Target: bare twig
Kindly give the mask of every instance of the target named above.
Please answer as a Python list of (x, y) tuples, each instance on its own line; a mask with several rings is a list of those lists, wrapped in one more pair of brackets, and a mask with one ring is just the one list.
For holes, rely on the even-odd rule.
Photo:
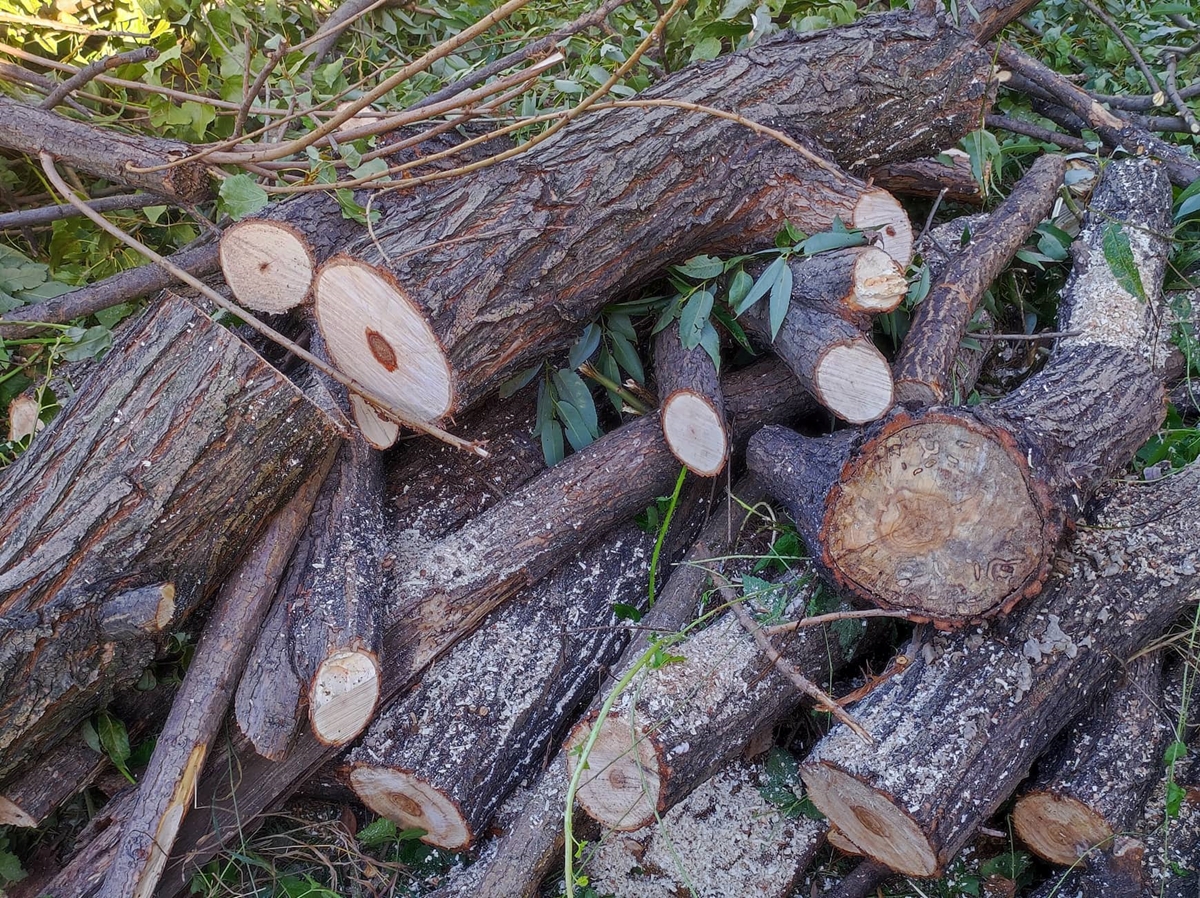
[[(1156, 105), (1152, 96), (1134, 95), (1111, 95), (1089, 92), (1094, 99), (1111, 107), (1111, 108), (1135, 112), (1145, 112), (1154, 109)], [(1181, 88), (1179, 92), (1182, 99), (1187, 100), (1200, 96), (1200, 81)]]
[(312, 36), (316, 39), (310, 45), (314, 55), (308, 64), (306, 75), (323, 62), (335, 45), (344, 30), (366, 14), (394, 0), (344, 0), (327, 18)]
[(856, 868), (844, 877), (833, 892), (824, 893), (824, 898), (869, 898), (873, 890), (892, 875), (893, 871), (885, 865), (877, 861), (868, 858), (860, 862)]
[(289, 50), (286, 41), (282, 41), (277, 49), (268, 57), (261, 70), (245, 94), (243, 104), (238, 110), (232, 134), (233, 138), (238, 138), (242, 135), (251, 107), (258, 96), (268, 77)]
[[(5, 80), (15, 84), (19, 83), (27, 85), (44, 94), (49, 94), (56, 88), (57, 82), (41, 74), (12, 63), (0, 62), (0, 80)], [(93, 114), (91, 110), (71, 98), (67, 98), (65, 102), (72, 110), (89, 117)]]
[(22, 25), (67, 33), (73, 33), (91, 36), (120, 37), (143, 39), (151, 38), (152, 34), (135, 32), (107, 30), (81, 24), (68, 23), (35, 17), (4, 12), (0, 12), (0, 23)]
[(245, 309), (233, 303), (187, 272), (179, 268), (132, 236), (113, 225), (75, 196), (56, 169), (54, 156), (42, 151), (39, 156), (44, 173), (61, 195), (103, 230), (135, 249), (202, 294), (220, 308), (237, 316), (258, 333), (297, 356), (352, 392), (358, 395), (398, 422), (461, 449), (486, 457), (488, 453), (481, 445), (461, 439), (429, 422), (416, 419), (409, 413), (384, 399), (262, 322)]
[(1133, 58), (1136, 64), (1143, 75), (1152, 94), (1156, 107), (1165, 104), (1166, 97), (1155, 76), (1146, 63), (1136, 46), (1125, 33), (1118, 23), (1104, 10), (1092, 0), (1080, 0), (1084, 5), (1111, 30)]
[(1167, 57), (1166, 74), (1166, 91), (1179, 112), (1181, 117), (1186, 124), (1189, 132), (1193, 134), (1200, 134), (1200, 124), (1180, 93), (1176, 80), (1177, 57), (1173, 54)]
[(1032, 334), (1006, 334), (984, 333), (968, 333), (965, 337), (985, 341), (1004, 341), (1027, 342), (1036, 342), (1045, 340), (1072, 337), (1080, 335), (1083, 331), (1055, 331)]
[[(8, 213), (0, 213), (0, 231), (13, 230), (29, 227), (49, 224), (55, 221), (77, 216), (81, 214), (75, 207), (68, 204), (61, 204), (38, 208), (26, 209)], [(135, 209), (164, 204), (164, 199), (160, 196), (143, 193), (138, 193), (88, 200), (87, 204), (97, 212), (105, 212)]]
[(891, 618), (907, 620), (914, 620), (913, 616), (905, 612), (874, 608), (868, 609), (829, 613), (807, 617), (785, 623), (760, 628), (767, 637), (790, 633), (807, 628), (845, 620), (869, 619), (874, 618)]
[(1091, 152), (1095, 149), (1089, 146), (1087, 142), (1075, 136), (1054, 131), (1004, 115), (986, 114), (985, 123), (988, 128), (999, 129), (1022, 135), (1042, 142), (1054, 144), (1065, 150), (1076, 152)]
[(66, 98), (68, 94), (80, 88), (104, 72), (122, 65), (150, 61), (158, 57), (158, 50), (151, 46), (108, 56), (90, 63), (65, 81), (59, 84), (45, 99), (39, 106), (45, 110), (51, 110)]
[(802, 693), (813, 699), (821, 710), (829, 713), (848, 727), (866, 743), (874, 745), (874, 740), (864, 728), (829, 695), (805, 677), (781, 656), (761, 626), (755, 621), (744, 607), (741, 599), (724, 576), (716, 571), (711, 571), (710, 575), (723, 598), (748, 634), (752, 637), (763, 653), (786, 678)]

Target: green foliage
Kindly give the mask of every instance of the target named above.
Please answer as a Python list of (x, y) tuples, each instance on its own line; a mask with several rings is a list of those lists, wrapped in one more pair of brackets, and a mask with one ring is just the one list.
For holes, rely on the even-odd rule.
[(0, 827), (0, 893), (2, 893), (5, 885), (23, 880), (27, 875), (18, 856), (10, 850), (10, 843), (6, 827)]
[(795, 756), (783, 748), (775, 746), (768, 751), (764, 764), (764, 784), (759, 788), (759, 792), (765, 800), (777, 808), (784, 817), (791, 819), (806, 817), (815, 820), (823, 820), (824, 816), (805, 795), (799, 772), (799, 763)]
[(106, 711), (102, 711), (81, 726), (83, 738), (90, 748), (107, 756), (122, 775), (132, 784), (136, 781), (128, 766), (132, 754), (128, 732), (124, 723), (118, 718)]

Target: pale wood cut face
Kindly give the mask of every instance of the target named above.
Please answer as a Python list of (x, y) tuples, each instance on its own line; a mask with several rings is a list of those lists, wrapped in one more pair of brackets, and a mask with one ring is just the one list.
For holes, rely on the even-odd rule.
[(363, 386), (400, 408), (409, 411), (415, 420), (435, 421), (451, 411), (453, 396), (450, 369), (438, 339), (422, 314), (399, 291), (396, 286), (369, 266), (352, 260), (337, 260), (326, 265), (317, 275), (315, 309), (318, 325), (334, 364)]
[(351, 784), (356, 794), (375, 812), (391, 820), (404, 829), (420, 828), (427, 832), (421, 841), (451, 850), (463, 850), (470, 846), (471, 835), (460, 812), (451, 800), (427, 783), (407, 772), (395, 769), (361, 766), (351, 771)]
[(350, 394), (351, 411), (356, 424), (365, 440), (374, 448), (382, 450), (389, 448), (397, 441), (400, 429), (399, 425), (382, 417), (371, 405), (356, 394)]
[(878, 313), (894, 310), (907, 292), (907, 282), (902, 268), (891, 256), (880, 250), (869, 248), (860, 255), (856, 263), (854, 276), (855, 290), (850, 302), (853, 307), (862, 311)]
[(1024, 474), (1001, 444), (963, 426), (937, 421), (910, 425), (880, 438), (862, 449), (857, 475), (838, 489), (825, 511), (830, 560), (840, 573), (893, 607), (966, 617), (985, 613), (1022, 587), (1037, 572), (1044, 553), (1042, 518)]
[(883, 250), (904, 269), (912, 261), (914, 238), (911, 224), (902, 206), (890, 193), (882, 190), (872, 190), (864, 193), (856, 204), (852, 223), (846, 223), (855, 228), (877, 230)]
[(1020, 839), (1041, 857), (1055, 864), (1069, 866), (1086, 857), (1093, 848), (1107, 844), (1114, 834), (1113, 829), (1096, 813), (1081, 802), (1074, 799), (1045, 792), (1027, 795), (1017, 802), (1013, 812), (1013, 824)]
[(239, 303), (253, 310), (271, 313), (282, 313), (302, 303), (308, 296), (314, 273), (312, 260), (305, 243), (288, 226), (270, 222), (247, 221), (231, 226), (222, 238), (219, 248), (220, 264), (226, 281)]
[(864, 423), (878, 419), (893, 406), (894, 388), (890, 365), (880, 352), (866, 339), (859, 342), (839, 344), (829, 349), (818, 363), (814, 376), (814, 383), (818, 398), (826, 408), (840, 418), (851, 423)]
[(310, 694), (310, 717), (315, 734), (326, 744), (342, 745), (360, 735), (372, 716), (379, 698), (379, 665), (371, 654), (359, 651), (342, 651), (333, 653), (321, 663), (315, 675)]
[(701, 476), (714, 476), (723, 469), (728, 452), (728, 442), (724, 423), (710, 403), (695, 393), (680, 391), (669, 397), (663, 406), (662, 419), (664, 434), (674, 456), (693, 472)]
[[(584, 773), (576, 798), (589, 815), (616, 830), (633, 831), (653, 821), (657, 810), (660, 788), (659, 766), (652, 739), (637, 729), (632, 731), (627, 721), (621, 716), (609, 716), (587, 759), (588, 770)], [(581, 725), (567, 747), (568, 774), (573, 775), (580, 758), (570, 750), (586, 741), (589, 728)]]

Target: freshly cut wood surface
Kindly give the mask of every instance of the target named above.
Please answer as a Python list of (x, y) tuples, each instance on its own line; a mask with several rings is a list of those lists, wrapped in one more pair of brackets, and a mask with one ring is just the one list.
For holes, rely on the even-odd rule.
[(664, 437), (674, 456), (697, 475), (704, 477), (714, 476), (724, 469), (731, 447), (716, 365), (703, 347), (697, 346), (690, 350), (684, 348), (677, 320), (660, 332), (655, 341), (655, 374), (660, 400), (660, 415)]

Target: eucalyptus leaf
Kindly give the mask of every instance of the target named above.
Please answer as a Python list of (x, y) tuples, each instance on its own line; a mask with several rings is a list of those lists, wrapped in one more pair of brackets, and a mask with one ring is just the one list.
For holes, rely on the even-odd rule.
[(773, 342), (783, 323), (790, 306), (793, 281), (793, 277), (790, 267), (784, 263), (771, 289), (769, 315), (771, 338)]
[(572, 369), (576, 369), (586, 362), (595, 352), (601, 343), (602, 329), (598, 323), (593, 323), (588, 324), (572, 346), (568, 355), (568, 364)]
[(540, 430), (539, 436), (543, 452), (544, 459), (547, 466), (553, 466), (560, 462), (565, 456), (565, 451), (562, 427), (557, 421), (551, 420), (545, 423)]
[(573, 370), (555, 370), (553, 377), (561, 395), (577, 410), (581, 417), (587, 432), (594, 439), (600, 435), (597, 418), (597, 414), (591, 393), (583, 379)]
[(1179, 206), (1174, 216), (1174, 221), (1181, 221), (1200, 209), (1200, 192), (1184, 200)]
[(818, 233), (803, 242), (803, 253), (808, 256), (823, 252), (850, 247), (865, 245), (867, 241), (865, 235), (858, 231), (848, 231), (843, 230)]
[(685, 349), (690, 350), (699, 345), (702, 334), (712, 309), (714, 298), (712, 292), (705, 290), (699, 290), (694, 293), (685, 304), (680, 315), (680, 333), (682, 343)]
[(644, 368), (635, 348), (632, 342), (619, 333), (612, 334), (611, 346), (613, 355), (618, 364), (639, 384), (644, 384), (645, 380)]
[(1148, 300), (1133, 254), (1128, 235), (1122, 225), (1117, 222), (1109, 222), (1104, 227), (1102, 234), (1102, 248), (1105, 259), (1117, 282), (1123, 289), (1143, 302)]
[(754, 283), (754, 279), (743, 268), (739, 268), (730, 281), (727, 300), (730, 307), (736, 309), (744, 300)]
[(622, 312), (608, 315), (606, 319), (608, 330), (621, 334), (632, 342), (636, 341), (637, 337), (635, 329), (630, 318), (629, 314)]
[(724, 272), (724, 261), (711, 255), (700, 255), (687, 260), (681, 265), (673, 266), (676, 271), (690, 278), (697, 280), (705, 280), (717, 277)]
[(502, 383), (499, 389), (499, 394), (501, 398), (507, 398), (513, 395), (533, 380), (541, 369), (541, 365), (535, 365), (516, 374)]
[(588, 429), (581, 413), (572, 403), (561, 398), (555, 407), (558, 416), (565, 428), (566, 437), (575, 451), (581, 450), (593, 442), (594, 438)]
[(96, 719), (96, 730), (101, 748), (117, 768), (131, 783), (135, 781), (128, 769), (127, 763), (131, 754), (128, 732), (122, 721), (107, 712), (101, 712)]
[(739, 316), (754, 305), (769, 291), (780, 276), (780, 271), (786, 267), (786, 258), (781, 255), (771, 262), (755, 282), (742, 301), (734, 307), (734, 313)]
[(719, 373), (720, 369), (720, 340), (719, 335), (710, 321), (706, 321), (700, 339), (700, 345), (710, 357), (713, 362), (715, 370)]

